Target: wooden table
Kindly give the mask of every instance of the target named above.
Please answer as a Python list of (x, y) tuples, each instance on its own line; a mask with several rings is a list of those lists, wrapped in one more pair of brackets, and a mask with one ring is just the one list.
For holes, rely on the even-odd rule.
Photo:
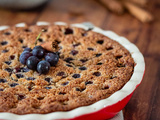
[(154, 15), (155, 21), (149, 24), (140, 22), (132, 16), (130, 14), (126, 13), (120, 16), (114, 14), (108, 11), (103, 5), (99, 3), (94, 0), (52, 0), (48, 3), (34, 10), (24, 11), (8, 10), (0, 8), (0, 25), (13, 25), (17, 23), (24, 22), (28, 24), (34, 24), (38, 21), (49, 21), (47, 22), (63, 21), (69, 23), (76, 23), (89, 21), (98, 26), (106, 30), (110, 30), (114, 31), (118, 34), (127, 38), (132, 42), (137, 45), (140, 50), (143, 54), (145, 58), (146, 66), (146, 72), (143, 80), (140, 86), (136, 90), (133, 95), (130, 101), (127, 105), (123, 110), (125, 120), (160, 120), (160, 61), (160, 5), (160, 1), (156, 0), (151, 0), (149, 5), (149, 9)]

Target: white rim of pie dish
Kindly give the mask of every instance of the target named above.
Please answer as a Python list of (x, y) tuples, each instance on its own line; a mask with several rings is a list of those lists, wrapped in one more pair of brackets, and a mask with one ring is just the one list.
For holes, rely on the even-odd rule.
[[(93, 31), (104, 35), (116, 41), (126, 48), (130, 53), (136, 64), (134, 68), (134, 71), (132, 76), (130, 79), (121, 89), (114, 93), (109, 97), (105, 99), (100, 100), (88, 106), (84, 106), (76, 108), (72, 110), (63, 112), (55, 112), (44, 114), (31, 114), (19, 115), (11, 113), (4, 112), (0, 113), (0, 119), (11, 120), (35, 120), (35, 119), (40, 120), (45, 120), (64, 119), (72, 119), (79, 116), (96, 112), (108, 106), (110, 106), (122, 100), (133, 92), (140, 83), (141, 83), (145, 69), (145, 65), (144, 58), (140, 51), (139, 50), (135, 45), (125, 38), (117, 35), (117, 34), (111, 31), (109, 31), (103, 30), (95, 26), (94, 26), (92, 30)], [(88, 28), (85, 24), (81, 23), (80, 23), (76, 24), (71, 24), (71, 26), (85, 29), (86, 31)], [(43, 22), (37, 22), (38, 27), (39, 26), (44, 25), (49, 25), (53, 23)], [(27, 24), (23, 23), (20, 23), (15, 25), (17, 27), (23, 27)], [(62, 22), (56, 22), (53, 24), (60, 25), (67, 25), (66, 23)], [(3, 30), (9, 28), (9, 26), (0, 26), (0, 30)]]

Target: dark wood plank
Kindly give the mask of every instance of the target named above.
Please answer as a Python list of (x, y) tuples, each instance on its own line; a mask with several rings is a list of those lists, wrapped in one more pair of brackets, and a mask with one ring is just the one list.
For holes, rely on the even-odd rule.
[(40, 15), (40, 14), (42, 11), (46, 6), (47, 5), (44, 5), (37, 8), (38, 9), (28, 10), (19, 10), (7, 9), (0, 8), (0, 25), (13, 25), (19, 23), (24, 22), (28, 24), (32, 24), (35, 23)]
[(138, 20), (134, 18), (130, 15), (127, 13), (121, 16), (117, 15), (114, 15), (116, 14), (110, 16), (110, 17), (107, 23), (105, 24), (104, 24), (103, 28), (109, 30), (116, 32), (118, 35), (126, 37), (129, 41), (133, 42), (137, 39), (138, 39), (141, 29), (142, 24)]
[[(160, 120), (160, 63), (159, 64), (157, 73), (157, 77), (155, 78), (157, 81), (156, 85), (155, 86), (155, 90), (156, 90), (154, 95), (153, 98), (153, 102), (151, 111), (150, 115), (149, 120)], [(160, 61), (160, 59), (158, 60)]]
[(54, 0), (53, 2), (52, 0), (48, 7), (44, 10), (41, 16), (38, 20), (41, 21), (45, 21), (52, 22), (61, 21), (69, 23), (79, 23), (88, 21), (91, 22), (96, 25), (99, 26), (103, 23), (102, 22), (107, 15), (108, 12), (107, 12), (105, 8), (101, 7), (96, 1), (90, 0), (70, 0)]
[(138, 46), (143, 54), (144, 54), (146, 63), (146, 72), (143, 81), (139, 87), (137, 89), (133, 95), (131, 99), (127, 105), (124, 110), (124, 114), (125, 120), (158, 120), (160, 119), (159, 114), (160, 107), (160, 102), (159, 93), (160, 95), (159, 88), (160, 83), (159, 81), (160, 77), (159, 73), (160, 73), (159, 69), (160, 63), (159, 64), (160, 58), (160, 34), (159, 36), (160, 30), (159, 32), (160, 24), (159, 26), (160, 22), (159, 23), (160, 17), (158, 15), (160, 11), (159, 7), (155, 7), (155, 5), (159, 4), (160, 5), (158, 2), (158, 0), (152, 0), (154, 1), (150, 1), (150, 7), (149, 9), (154, 13), (155, 17), (155, 21), (149, 24), (145, 24), (141, 25), (141, 29), (139, 37), (134, 43)]
[(159, 64), (159, 61), (153, 58), (147, 57), (145, 58), (147, 66), (146, 69), (146, 73), (143, 80), (141, 84), (136, 90), (133, 95), (131, 99), (125, 108), (124, 117), (125, 115), (125, 120), (146, 120), (150, 117), (152, 106), (154, 99), (158, 99), (156, 98), (154, 98), (157, 90), (156, 86), (157, 82), (157, 79), (155, 79), (157, 76), (159, 68), (160, 67), (156, 65)]
[(150, 12), (151, 10), (153, 14), (154, 13), (155, 20), (153, 22), (149, 23), (147, 23), (143, 24), (143, 25), (140, 37), (136, 44), (145, 55), (150, 54), (150, 55), (155, 54), (157, 54), (158, 56), (160, 49), (160, 42), (159, 38), (160, 40), (160, 34), (159, 36), (160, 30), (160, 17), (159, 15), (160, 11), (160, 7), (154, 7), (157, 6), (159, 4), (160, 6), (160, 1), (156, 0), (152, 0), (154, 1), (150, 1), (150, 7), (149, 5)]

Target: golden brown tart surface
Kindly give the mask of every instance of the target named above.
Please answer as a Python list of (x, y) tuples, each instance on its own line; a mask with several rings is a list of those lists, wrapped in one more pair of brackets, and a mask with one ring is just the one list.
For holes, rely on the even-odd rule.
[[(56, 111), (67, 111), (78, 107), (92, 104), (99, 100), (103, 99), (108, 97), (118, 90), (122, 88), (126, 82), (130, 79), (134, 68), (134, 62), (129, 52), (123, 46), (116, 42), (103, 35), (94, 32), (90, 30), (86, 31), (82, 29), (65, 26), (52, 25), (48, 26), (36, 26), (16, 27), (12, 27), (6, 30), (0, 31), (0, 112), (10, 112), (18, 114), (41, 113), (41, 114), (48, 113)], [(29, 69), (24, 65), (19, 62), (19, 56), (23, 51), (25, 47), (33, 48), (36, 38), (42, 29), (45, 30), (40, 37), (38, 41), (38, 45), (50, 41), (56, 41), (59, 47), (59, 54), (60, 58), (56, 67), (51, 67), (49, 73), (45, 75), (41, 75), (35, 71)]]

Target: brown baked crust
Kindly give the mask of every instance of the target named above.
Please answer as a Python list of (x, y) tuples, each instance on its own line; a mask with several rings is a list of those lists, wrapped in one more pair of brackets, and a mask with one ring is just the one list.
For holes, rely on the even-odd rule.
[[(129, 80), (133, 72), (134, 66), (134, 62), (129, 52), (123, 47), (118, 43), (114, 41), (103, 35), (94, 32), (90, 30), (86, 31), (82, 29), (73, 27), (65, 26), (51, 25), (49, 26), (36, 26), (16, 27), (12, 27), (6, 30), (0, 31), (0, 100), (0, 112), (9, 112), (19, 114), (39, 113), (43, 114), (52, 112), (57, 111), (67, 111), (78, 107), (92, 104), (99, 100), (109, 97), (112, 94), (123, 87), (125, 83)], [(61, 49), (59, 50), (60, 54), (60, 58), (58, 63), (56, 67), (52, 67), (47, 75), (39, 75), (36, 71), (32, 71), (24, 72), (26, 67), (19, 62), (19, 57), (23, 50), (24, 45), (33, 49), (36, 38), (42, 29), (45, 29), (40, 38), (42, 39), (37, 44), (48, 41), (56, 41)], [(64, 34), (69, 28), (69, 32), (73, 30), (73, 34)], [(17, 78), (17, 74), (23, 75), (23, 78)], [(80, 78), (74, 78), (74, 74), (80, 75)], [(34, 80), (26, 80), (30, 77), (34, 77)], [(3, 42), (7, 40), (7, 43)], [(74, 60), (69, 60), (72, 58)], [(17, 84), (15, 87), (15, 82)]]

